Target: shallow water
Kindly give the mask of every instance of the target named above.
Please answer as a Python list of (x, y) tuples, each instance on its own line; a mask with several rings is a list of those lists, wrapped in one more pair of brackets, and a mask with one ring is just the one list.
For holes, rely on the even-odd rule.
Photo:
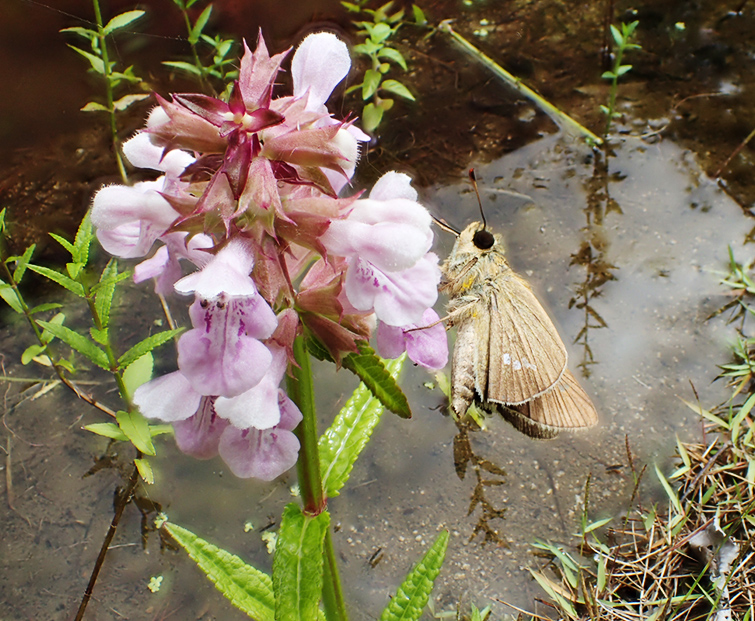
[[(632, 486), (625, 445), (627, 438), (637, 464), (667, 464), (676, 439), (700, 438), (701, 422), (677, 397), (693, 400), (692, 382), (706, 407), (724, 398), (722, 383), (711, 384), (717, 363), (725, 362), (734, 332), (723, 317), (705, 319), (728, 300), (718, 282), (726, 268), (728, 245), (741, 261), (750, 254), (742, 244), (753, 223), (737, 204), (703, 173), (710, 163), (667, 138), (652, 144), (623, 134), (603, 176), (594, 174), (595, 155), (582, 144), (537, 130), (539, 138), (492, 162), (489, 153), (454, 163), (460, 169), (475, 165), (489, 225), (504, 235), (511, 267), (527, 277), (560, 329), (575, 373), (586, 352), (583, 344), (573, 342), (584, 325), (584, 312), (568, 306), (586, 277), (588, 265), (571, 262), (590, 243), (593, 271), (614, 276), (592, 291), (591, 305), (607, 326), (589, 329), (588, 340), (594, 360), (582, 381), (602, 417), (598, 428), (548, 441), (532, 441), (499, 420), (489, 420), (488, 431), (469, 434), (473, 453), (505, 469), (506, 476), (485, 475), (484, 499), (505, 515), (485, 521), (480, 503), (467, 515), (477, 480), (471, 466), (460, 480), (454, 462), (455, 423), (442, 412), (443, 396), (424, 385), (433, 379), (422, 369), (407, 367), (402, 380), (415, 414), (409, 422), (386, 413), (371, 443), (354, 469), (348, 488), (329, 504), (337, 529), (334, 538), (354, 619), (375, 619), (404, 575), (442, 527), (452, 532), (446, 563), (435, 590), (436, 609), (454, 609), (457, 601), (493, 606), (497, 616), (511, 611), (493, 597), (532, 610), (534, 597), (544, 596), (525, 569), (542, 565), (529, 546), (535, 537), (569, 545), (582, 509), (584, 481), (591, 475), (590, 516), (594, 519), (617, 513), (628, 501)], [(0, 619), (65, 619), (75, 610), (112, 512), (113, 491), (123, 480), (115, 468), (81, 479), (105, 448), (105, 441), (79, 429), (84, 424), (102, 420), (58, 387), (34, 400), (24, 384), (10, 384), (5, 396), (1, 444), (6, 452), (1, 544)], [(270, 485), (234, 479), (219, 460), (200, 462), (182, 456), (168, 439), (154, 463), (157, 482), (147, 493), (174, 521), (239, 554), (263, 570), (271, 567), (259, 532), (279, 518), (281, 505), (292, 500), (293, 473)], [(128, 508), (100, 579), (87, 619), (239, 619), (243, 617), (221, 598), (182, 552), (161, 552), (154, 532), (141, 550), (139, 511)], [(446, 171), (443, 183), (421, 190), (433, 212), (460, 227), (479, 217), (475, 198), (462, 174)], [(42, 372), (18, 365), (19, 354), (31, 341), (21, 320), (2, 313), (0, 348), (7, 375), (26, 378)], [(357, 384), (349, 374), (318, 363), (319, 407), (323, 427)], [(155, 316), (146, 287), (136, 291), (122, 315), (144, 308), (143, 324)], [(365, 158), (365, 169), (400, 166), (389, 154), (374, 152)], [(444, 257), (454, 240), (439, 231), (436, 251)], [(145, 586), (153, 574), (165, 577), (160, 592), (152, 595)], [(486, 542), (474, 528), (485, 523), (500, 539)], [(651, 503), (657, 491), (649, 475), (643, 493)], [(124, 324), (124, 340), (144, 326)], [(636, 96), (632, 109), (641, 110), (648, 93)], [(456, 67), (463, 77), (466, 59)]]

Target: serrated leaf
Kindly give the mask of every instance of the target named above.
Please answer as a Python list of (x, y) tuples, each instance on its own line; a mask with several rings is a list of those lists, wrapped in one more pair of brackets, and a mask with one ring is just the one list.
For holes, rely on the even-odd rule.
[(198, 41), (210, 17), (212, 10), (212, 4), (208, 4), (197, 19), (190, 32), (188, 39), (191, 44), (196, 44)]
[(94, 237), (94, 229), (91, 223), (90, 214), (91, 213), (87, 212), (79, 225), (74, 241), (72, 254), (73, 262), (85, 266), (88, 261), (91, 244)]
[(405, 71), (407, 70), (407, 65), (405, 60), (402, 54), (397, 50), (393, 48), (388, 47), (384, 47), (377, 53), (378, 57), (382, 57), (391, 60), (397, 64)]
[(350, 353), (342, 359), (342, 366), (354, 372), (387, 409), (404, 418), (411, 418), (411, 411), (408, 401), (395, 380), (388, 371), (382, 361), (366, 341), (357, 341), (358, 353)]
[(139, 358), (153, 350), (183, 332), (183, 328), (169, 330), (153, 334), (138, 343), (132, 347), (119, 358), (118, 363), (119, 367), (126, 368)]
[(105, 106), (97, 102), (89, 102), (79, 109), (81, 110), (79, 111), (88, 112), (96, 111), (101, 112), (109, 112), (109, 109)]
[(135, 459), (134, 463), (136, 466), (140, 476), (145, 483), (150, 484), (154, 484), (154, 474), (150, 462), (147, 460), (142, 458), (140, 459)]
[(85, 297), (84, 289), (82, 285), (64, 274), (61, 273), (46, 267), (29, 264), (28, 268), (33, 271), (49, 279), (80, 297)]
[(380, 621), (415, 621), (420, 618), (429, 598), (431, 592), (444, 560), (449, 537), (449, 532), (444, 530), (437, 537), (430, 548), (407, 576), (388, 605), (380, 616)]
[(103, 29), (103, 34), (106, 36), (114, 32), (131, 24), (142, 17), (146, 12), (139, 10), (130, 10), (114, 17), (107, 23)]
[(147, 93), (141, 93), (139, 94), (129, 94), (122, 97), (117, 100), (113, 103), (115, 110), (120, 111), (126, 110), (129, 107), (135, 103), (148, 99), (151, 95)]
[(113, 297), (115, 290), (115, 278), (118, 273), (118, 267), (116, 259), (111, 259), (104, 268), (100, 277), (99, 286), (94, 295), (94, 306), (101, 325), (106, 329), (109, 325), (110, 313)]
[(406, 86), (396, 80), (388, 79), (381, 84), (381, 89), (385, 90), (399, 96), (415, 102), (415, 98)]
[(369, 100), (377, 91), (380, 85), (382, 78), (382, 74), (378, 71), (371, 69), (365, 71), (362, 87), (362, 99), (365, 101)]
[(86, 357), (98, 366), (106, 370), (110, 370), (108, 359), (106, 353), (93, 342), (86, 337), (62, 325), (37, 319), (37, 323), (54, 336), (64, 342), (72, 348)]
[(246, 564), (238, 557), (202, 539), (186, 529), (166, 521), (163, 526), (176, 542), (183, 547), (203, 572), (230, 602), (257, 621), (273, 621), (275, 605), (271, 578), (266, 574)]
[(154, 455), (156, 454), (147, 420), (141, 413), (135, 410), (130, 412), (121, 410), (116, 413), (116, 421), (123, 432), (139, 451), (148, 455)]
[(304, 515), (298, 505), (291, 503), (285, 507), (277, 540), (273, 569), (273, 582), (275, 597), (275, 621), (311, 621), (317, 618), (318, 605), (322, 592), (323, 552), (323, 543), (330, 519), (327, 510), (314, 517)]
[(129, 396), (132, 396), (137, 388), (151, 379), (153, 371), (154, 361), (151, 353), (147, 353), (142, 356), (129, 365), (124, 371), (122, 378), (128, 392)]
[(128, 437), (123, 432), (117, 424), (113, 423), (95, 423), (93, 424), (85, 425), (84, 429), (101, 436), (113, 439), (119, 441), (128, 441)]
[(384, 110), (378, 106), (377, 106), (372, 103), (368, 103), (364, 108), (362, 113), (363, 127), (366, 132), (371, 133), (375, 131), (375, 130), (381, 122)]
[(11, 285), (0, 280), (0, 296), (16, 313), (23, 314), (23, 307), (16, 292)]
[(104, 67), (104, 63), (102, 59), (98, 57), (93, 54), (72, 45), (68, 44), (68, 47), (75, 51), (88, 60), (93, 70), (101, 75), (105, 75)]
[(101, 345), (106, 345), (109, 341), (109, 331), (107, 328), (101, 329), (97, 329), (93, 327), (90, 330), (90, 335), (95, 342)]
[[(339, 495), (341, 489), (347, 481), (354, 464), (359, 455), (366, 445), (384, 410), (383, 406), (364, 384), (360, 384), (340, 411), (331, 425), (319, 439), (319, 448), (321, 479), (324, 492), (327, 497), (334, 497)], [(389, 372), (394, 379), (399, 375), (405, 359), (405, 355), (397, 359), (386, 363)]]
[(17, 285), (23, 278), (36, 246), (35, 243), (26, 248), (22, 256), (16, 258), (13, 274), (13, 279)]

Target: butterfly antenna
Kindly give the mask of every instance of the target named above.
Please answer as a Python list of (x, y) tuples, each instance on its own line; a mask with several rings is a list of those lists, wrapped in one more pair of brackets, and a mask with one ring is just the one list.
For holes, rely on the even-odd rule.
[(470, 168), (468, 174), (476, 195), (482, 219), (483, 229), (487, 229), (486, 219), (481, 202), (475, 172), (473, 168)]
[(431, 216), (434, 221), (441, 229), (453, 234), (457, 237), (460, 235), (460, 231), (446, 222), (444, 219), (431, 215)]

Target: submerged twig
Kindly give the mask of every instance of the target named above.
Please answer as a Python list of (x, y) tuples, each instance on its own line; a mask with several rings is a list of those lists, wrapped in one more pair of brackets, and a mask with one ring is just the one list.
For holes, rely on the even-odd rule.
[(574, 134), (583, 138), (591, 145), (598, 146), (602, 144), (603, 140), (595, 134), (552, 104), (522, 82), (452, 29), (449, 19), (439, 24), (438, 29), (450, 35), (467, 53), (494, 73), (522, 95), (532, 101), (555, 122), (558, 127), (567, 133)]

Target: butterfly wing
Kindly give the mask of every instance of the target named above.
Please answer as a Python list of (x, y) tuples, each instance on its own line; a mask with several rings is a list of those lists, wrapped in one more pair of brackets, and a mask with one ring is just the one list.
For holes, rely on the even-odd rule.
[(526, 403), (514, 406), (499, 406), (499, 412), (520, 431), (534, 438), (553, 438), (561, 429), (576, 429), (594, 426), (598, 421), (598, 415), (589, 397), (569, 370), (565, 370), (561, 380), (552, 389), (540, 396)]
[[(482, 400), (503, 404), (522, 404), (547, 392), (557, 383), (566, 369), (567, 357), (566, 349), (552, 322), (527, 283), (513, 272), (509, 272), (492, 291), (487, 308), (473, 317), (477, 327), (478, 351), (476, 370), (477, 389)], [(479, 336), (487, 335), (487, 342)]]

